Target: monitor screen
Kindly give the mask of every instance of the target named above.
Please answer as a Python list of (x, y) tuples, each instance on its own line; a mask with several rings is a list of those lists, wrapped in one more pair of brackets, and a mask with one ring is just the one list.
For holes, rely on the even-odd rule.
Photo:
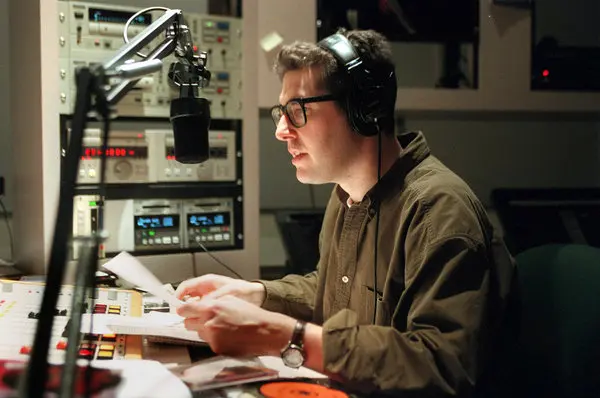
[(339, 27), (365, 29), (373, 29), (383, 34), (389, 41), (444, 42), (476, 42), (479, 23), (479, 6), (477, 0), (373, 0), (369, 1), (359, 0), (318, 0), (317, 8), (318, 28), (317, 32), (319, 40), (334, 33)]

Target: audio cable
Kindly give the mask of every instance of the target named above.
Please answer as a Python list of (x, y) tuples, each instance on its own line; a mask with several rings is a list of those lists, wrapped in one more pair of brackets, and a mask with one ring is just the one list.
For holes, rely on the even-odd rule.
[[(240, 279), (244, 279), (242, 276), (225, 263), (212, 254), (202, 243), (198, 242), (199, 246), (215, 261), (222, 266), (232, 273), (238, 278)], [(194, 261), (194, 272), (196, 271), (196, 267), (195, 260)]]
[[(374, 326), (376, 324), (376, 320), (378, 303), (377, 273), (378, 253), (378, 243), (379, 225), (380, 217), (379, 212), (380, 208), (379, 199), (375, 198), (374, 202), (376, 222), (375, 226), (374, 241), (374, 253), (373, 276), (373, 289), (374, 299), (373, 322)], [(377, 127), (378, 146), (377, 169), (377, 179), (376, 186), (378, 185), (381, 179), (382, 151), (382, 140), (381, 133), (377, 119), (375, 119), (376, 129)]]

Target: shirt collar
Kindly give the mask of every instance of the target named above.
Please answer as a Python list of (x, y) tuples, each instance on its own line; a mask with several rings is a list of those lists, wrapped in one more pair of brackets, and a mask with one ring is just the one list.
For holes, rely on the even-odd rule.
[[(398, 135), (398, 140), (401, 144), (402, 150), (398, 158), (391, 167), (371, 189), (367, 193), (361, 203), (371, 206), (375, 200), (379, 199), (381, 201), (392, 188), (401, 184), (407, 174), (430, 155), (430, 150), (424, 135), (420, 130), (416, 132), (408, 132)], [(349, 207), (356, 204), (338, 184), (335, 189), (340, 203), (344, 203)]]

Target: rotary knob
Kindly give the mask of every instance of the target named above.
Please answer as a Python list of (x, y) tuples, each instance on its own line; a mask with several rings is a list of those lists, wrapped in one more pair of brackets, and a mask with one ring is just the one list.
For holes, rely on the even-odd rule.
[(127, 161), (123, 160), (116, 163), (113, 168), (113, 173), (115, 177), (119, 180), (129, 180), (133, 174), (133, 167), (131, 163)]

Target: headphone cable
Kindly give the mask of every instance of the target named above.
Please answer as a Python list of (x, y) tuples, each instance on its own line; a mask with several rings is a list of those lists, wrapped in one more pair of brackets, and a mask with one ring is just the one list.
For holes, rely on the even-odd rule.
[[(376, 220), (374, 238), (374, 253), (373, 276), (374, 312), (373, 310), (373, 324), (376, 324), (378, 301), (377, 276), (378, 248), (378, 242), (379, 222), (380, 218), (379, 213), (379, 208), (380, 206), (378, 198), (375, 198), (374, 204), (376, 213), (375, 214)], [(378, 145), (377, 174), (377, 181), (376, 185), (378, 185), (381, 178), (382, 150), (382, 142), (381, 133), (377, 119), (376, 118), (375, 123), (377, 129)]]

